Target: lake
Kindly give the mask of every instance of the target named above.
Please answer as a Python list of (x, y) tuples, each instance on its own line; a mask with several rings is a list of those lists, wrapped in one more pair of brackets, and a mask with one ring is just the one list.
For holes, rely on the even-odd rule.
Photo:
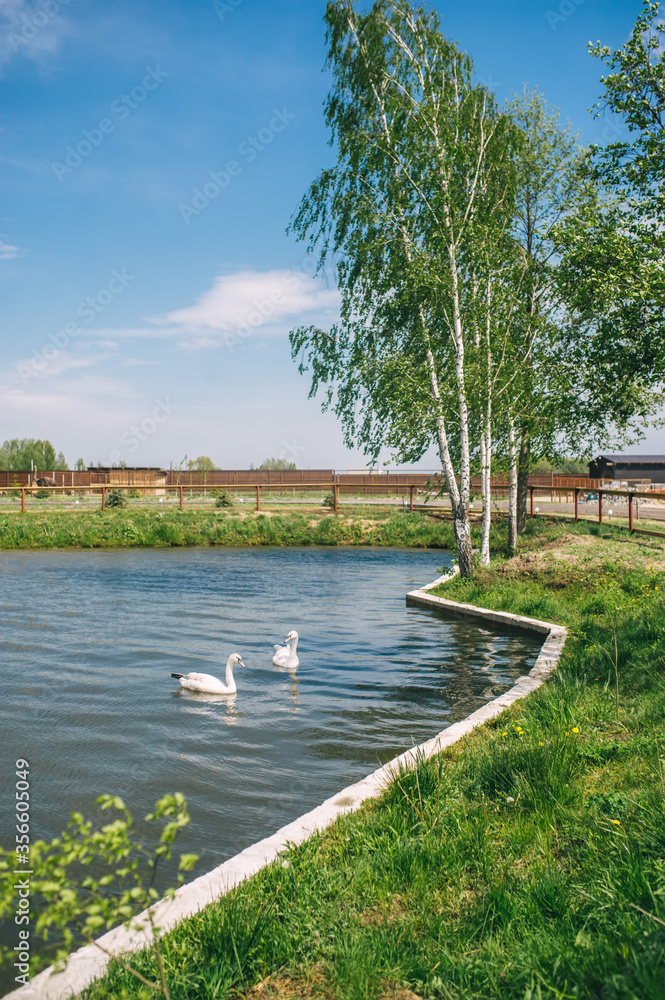
[[(186, 794), (193, 820), (178, 845), (202, 856), (192, 877), (217, 865), (411, 746), (425, 740), (511, 686), (517, 676), (531, 669), (539, 650), (539, 640), (516, 633), (497, 635), (475, 624), (446, 619), (433, 612), (405, 605), (405, 592), (430, 582), (450, 557), (441, 551), (341, 548), (220, 549), (12, 552), (0, 553), (0, 632), (2, 640), (2, 801), (13, 800), (14, 760), (22, 756), (31, 762), (32, 837), (53, 837), (65, 827), (72, 809), (93, 815), (95, 797), (107, 791), (122, 795), (135, 817), (143, 817), (162, 793), (179, 790)], [(237, 695), (232, 699), (186, 693), (169, 674), (196, 671), (222, 676), (229, 653), (241, 652), (247, 667), (236, 669)], [(289, 630), (298, 630), (300, 666), (296, 678), (272, 666), (273, 643), (281, 643)], [(2, 815), (2, 846), (13, 842), (13, 817), (5, 805)]]

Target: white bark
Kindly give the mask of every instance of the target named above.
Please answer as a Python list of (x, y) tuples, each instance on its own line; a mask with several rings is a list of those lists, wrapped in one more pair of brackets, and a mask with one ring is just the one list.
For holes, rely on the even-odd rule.
[(490, 562), (490, 541), (491, 515), (491, 467), (492, 445), (491, 418), (491, 397), (488, 397), (487, 404), (483, 417), (483, 424), (481, 432), (481, 471), (482, 517), (481, 564), (487, 566)]
[(517, 552), (518, 536), (518, 513), (517, 509), (518, 489), (518, 458), (516, 441), (515, 418), (512, 412), (509, 417), (509, 429), (508, 434), (509, 450), (509, 548), (512, 553)]

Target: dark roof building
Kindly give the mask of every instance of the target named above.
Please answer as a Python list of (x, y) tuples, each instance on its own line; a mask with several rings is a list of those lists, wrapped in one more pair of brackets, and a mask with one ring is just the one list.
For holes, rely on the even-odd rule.
[(589, 474), (591, 478), (599, 479), (636, 481), (647, 480), (656, 483), (665, 483), (665, 455), (618, 455), (601, 455), (589, 464)]

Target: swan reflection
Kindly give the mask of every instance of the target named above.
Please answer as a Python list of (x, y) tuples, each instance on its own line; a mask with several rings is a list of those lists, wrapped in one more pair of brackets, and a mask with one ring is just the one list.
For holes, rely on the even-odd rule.
[[(177, 698), (186, 703), (186, 710), (191, 714), (220, 717), (229, 725), (236, 725), (238, 717), (243, 717), (245, 713), (240, 713), (236, 708), (237, 694), (225, 695), (196, 692), (181, 688), (173, 693), (173, 697)], [(225, 710), (224, 714), (213, 710), (213, 706), (218, 709), (222, 705)]]

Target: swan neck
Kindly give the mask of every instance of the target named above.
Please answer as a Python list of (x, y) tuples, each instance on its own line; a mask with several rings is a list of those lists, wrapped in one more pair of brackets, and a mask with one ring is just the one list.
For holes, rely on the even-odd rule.
[(298, 641), (298, 637), (294, 638), (296, 639), (291, 640), (291, 656), (295, 655), (297, 649)]
[(227, 661), (226, 670), (226, 685), (229, 689), (234, 687), (233, 666), (232, 657), (231, 655)]

